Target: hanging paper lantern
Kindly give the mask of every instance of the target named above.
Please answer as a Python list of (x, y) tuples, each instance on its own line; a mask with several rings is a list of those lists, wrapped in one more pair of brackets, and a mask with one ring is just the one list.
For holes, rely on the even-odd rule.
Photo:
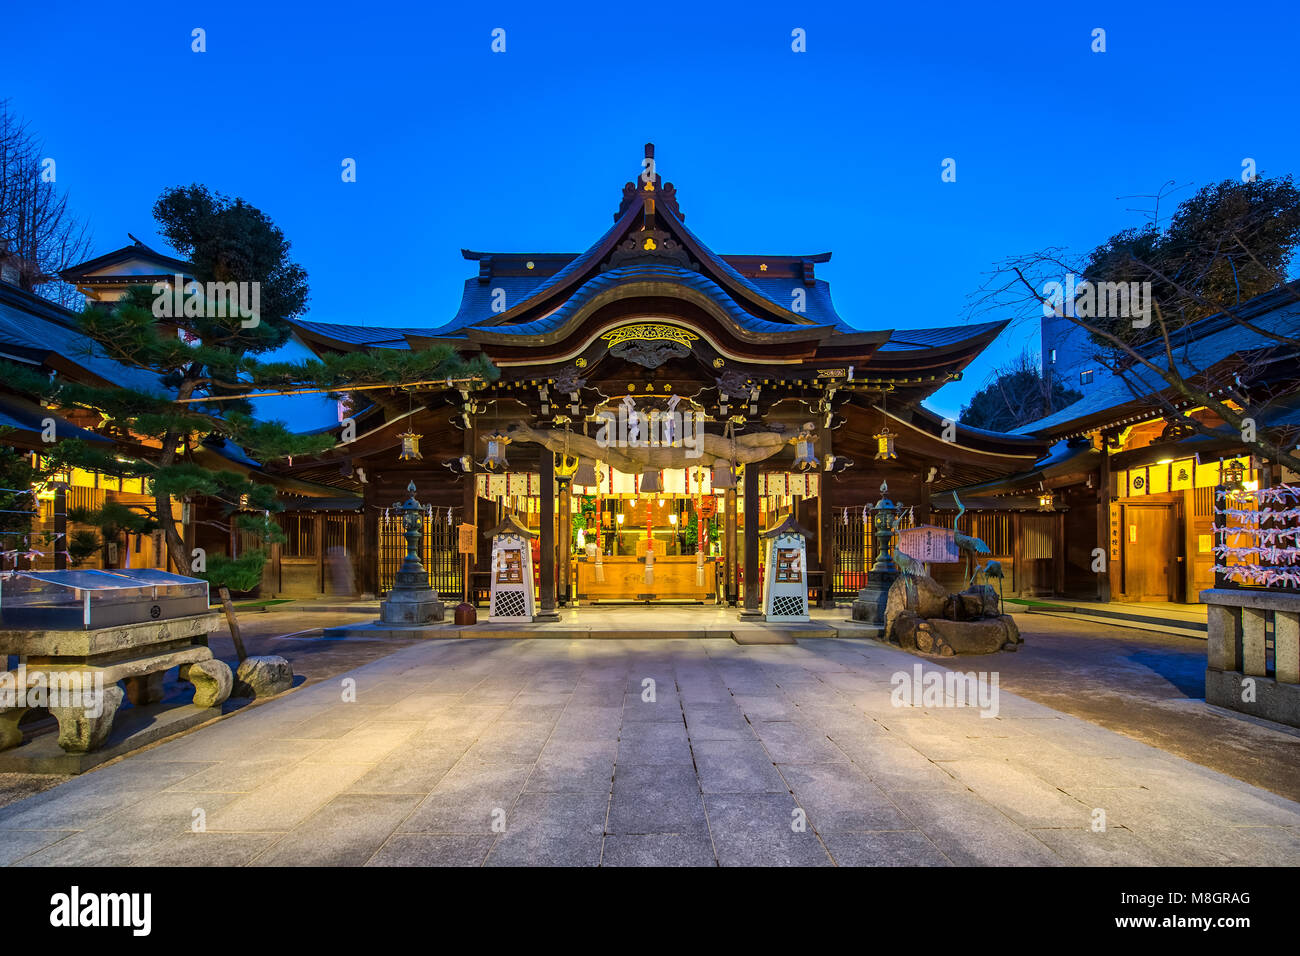
[(874, 460), (892, 460), (897, 458), (895, 443), (896, 434), (889, 431), (886, 425), (882, 431), (873, 436), (877, 445), (877, 449)]
[(1039, 497), (1038, 511), (1050, 512), (1055, 510), (1054, 505), (1054, 494), (1049, 490), (1043, 490)]
[(398, 435), (401, 442), (401, 449), (398, 456), (399, 460), (422, 460), (422, 455), (419, 449), (419, 443), (422, 435), (409, 431)]
[(489, 471), (504, 471), (508, 466), (505, 448), (512, 440), (500, 430), (495, 430), (485, 438), (487, 445), (487, 455), (482, 466)]
[(576, 456), (572, 458), (562, 454), (556, 458), (554, 469), (555, 475), (559, 478), (564, 479), (569, 478), (575, 474), (579, 467), (579, 460)]
[(1244, 463), (1239, 459), (1232, 459), (1222, 466), (1223, 483), (1234, 490), (1240, 490), (1244, 487), (1243, 482), (1245, 471)]
[(794, 469), (801, 472), (817, 469), (819, 463), (815, 453), (815, 439), (811, 422), (805, 424), (804, 429), (788, 442), (795, 446), (795, 455), (793, 463)]

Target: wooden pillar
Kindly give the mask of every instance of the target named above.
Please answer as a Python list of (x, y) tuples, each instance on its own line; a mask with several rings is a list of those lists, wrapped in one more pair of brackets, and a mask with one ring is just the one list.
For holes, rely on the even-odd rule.
[(359, 559), (361, 567), (359, 585), (363, 595), (369, 595), (375, 598), (379, 598), (379, 569), (380, 555), (379, 532), (380, 511), (378, 505), (378, 474), (371, 474), (368, 482), (363, 485), (363, 502), (361, 526), (362, 539)]
[(1054, 569), (1054, 592), (1056, 596), (1064, 596), (1065, 587), (1066, 555), (1065, 513), (1058, 510), (1055, 528), (1054, 557), (1053, 563)]
[(324, 515), (317, 511), (314, 515), (315, 541), (315, 547), (317, 566), (317, 594), (325, 594), (325, 568)]
[(543, 446), (540, 450), (540, 550), (540, 609), (543, 615), (554, 614), (556, 603), (555, 554), (555, 483), (553, 454)]
[[(829, 471), (822, 471), (819, 478), (819, 492), (817, 502), (817, 521), (818, 555), (823, 574), (820, 607), (831, 608), (835, 606), (834, 593), (836, 562), (834, 531), (834, 511), (833, 492), (835, 481)], [(828, 462), (832, 453), (832, 435), (829, 429), (823, 428), (819, 434), (819, 457), (822, 462)]]
[[(195, 523), (197, 504), (193, 502), (181, 502), (182, 530), (182, 536), (184, 544), (184, 553), (191, 557), (196, 546), (196, 521)], [(176, 573), (186, 575), (190, 573), (188, 568), (177, 568)], [(188, 521), (184, 520), (188, 513)]]
[(735, 487), (724, 490), (725, 515), (724, 520), (724, 545), (723, 552), (725, 565), (724, 572), (724, 596), (728, 606), (736, 606), (738, 600), (737, 571), (738, 558), (737, 537), (738, 520), (737, 511), (738, 496)]
[[(922, 524), (931, 524), (930, 483), (925, 480), (930, 468), (926, 465), (924, 469), (925, 473), (920, 476), (920, 481), (918, 485), (918, 498), (914, 512), (917, 523)], [(972, 534), (974, 530), (972, 521)]]
[(1012, 562), (1013, 566), (1012, 581), (1012, 593), (1016, 596), (1024, 596), (1027, 577), (1024, 557), (1023, 536), (1023, 516), (1021, 512), (1017, 511), (1012, 514)]
[[(55, 496), (53, 500), (53, 529), (56, 535), (54, 546), (54, 570), (66, 570), (68, 566), (67, 513), (67, 487), (61, 482), (56, 485)], [(187, 569), (177, 569), (179, 573), (187, 573)]]
[(759, 567), (760, 539), (759, 462), (750, 462), (744, 468), (744, 504), (745, 516), (744, 539), (744, 614), (761, 614)]
[(469, 462), (469, 468), (464, 472), (462, 494), (462, 521), (475, 526), (474, 538), (476, 545), (475, 552), (460, 557), (462, 572), (465, 576), (462, 586), (462, 592), (470, 604), (474, 603), (473, 574), (477, 564), (477, 549), (483, 542), (482, 530), (478, 526), (477, 464), (475, 458), (476, 429), (471, 418), (469, 426), (463, 431), (463, 455)]
[(558, 495), (559, 499), (559, 526), (557, 530), (559, 542), (559, 588), (558, 603), (565, 607), (572, 599), (572, 583), (571, 579), (572, 557), (571, 550), (572, 540), (572, 503), (571, 480), (565, 479), (559, 483)]
[(1105, 570), (1097, 574), (1097, 600), (1105, 602), (1112, 601), (1111, 575), (1114, 570), (1111, 565), (1110, 536), (1110, 499), (1111, 471), (1109, 450), (1104, 435), (1101, 435), (1101, 455), (1096, 492), (1097, 504), (1097, 521), (1096, 546), (1103, 549)]

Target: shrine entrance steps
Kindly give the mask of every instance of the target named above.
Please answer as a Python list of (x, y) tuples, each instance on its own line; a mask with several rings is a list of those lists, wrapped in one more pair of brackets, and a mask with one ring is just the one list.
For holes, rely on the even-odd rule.
[(848, 609), (815, 609), (808, 623), (767, 623), (761, 618), (741, 620), (737, 608), (708, 605), (680, 606), (642, 605), (560, 607), (558, 621), (523, 623), (490, 623), (482, 612), (476, 625), (460, 626), (449, 623), (419, 628), (394, 627), (377, 623), (344, 626), (325, 630), (324, 637), (338, 639), (372, 637), (418, 636), (430, 639), (465, 638), (518, 639), (522, 638), (575, 639), (731, 639), (741, 644), (792, 644), (801, 638), (828, 638), (839, 637), (880, 638), (881, 628), (848, 621)]
[(1082, 622), (1090, 622), (1203, 639), (1207, 637), (1206, 606), (1202, 604), (1179, 604), (1167, 602), (1113, 602), (1059, 600), (1050, 598), (1018, 599), (1006, 598), (1005, 602), (1010, 612), (1019, 613), (1044, 614)]

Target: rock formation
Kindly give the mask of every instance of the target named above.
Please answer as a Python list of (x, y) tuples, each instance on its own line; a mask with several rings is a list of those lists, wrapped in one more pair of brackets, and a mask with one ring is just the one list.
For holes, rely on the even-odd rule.
[(890, 588), (886, 603), (885, 639), (898, 643), (902, 648), (942, 657), (964, 654), (987, 654), (1002, 650), (1014, 651), (1023, 641), (1012, 617), (1000, 614), (997, 592), (990, 585), (973, 586), (960, 593), (950, 594), (927, 574), (901, 575)]

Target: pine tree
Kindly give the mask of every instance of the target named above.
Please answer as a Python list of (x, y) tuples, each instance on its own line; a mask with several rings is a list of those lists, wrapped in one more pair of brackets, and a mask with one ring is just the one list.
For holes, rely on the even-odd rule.
[[(498, 372), (485, 360), (466, 362), (451, 348), (350, 355), (303, 362), (265, 362), (262, 357), (286, 342), (292, 332), (288, 321), (306, 309), (307, 273), (289, 258), (290, 242), (267, 216), (247, 202), (211, 193), (202, 185), (167, 189), (153, 209), (164, 234), (179, 252), (191, 259), (199, 287), (188, 286), (181, 297), (165, 286), (133, 287), (110, 309), (89, 305), (78, 319), (85, 336), (123, 366), (157, 374), (158, 389), (119, 385), (103, 387), (46, 376), (7, 363), (0, 371), (10, 386), (55, 406), (90, 409), (102, 417), (101, 429), (119, 439), (118, 447), (107, 452), (74, 440), (59, 441), (46, 456), (51, 466), (76, 466), (122, 477), (145, 477), (152, 491), (153, 507), (142, 509), (145, 519), (161, 528), (169, 557), (177, 568), (201, 574), (220, 591), (242, 659), (244, 655), (229, 602), (229, 589), (248, 589), (260, 581), (267, 545), (281, 534), (271, 514), (278, 510), (274, 485), (241, 474), (201, 467), (192, 455), (205, 439), (226, 438), (262, 464), (291, 456), (319, 454), (335, 444), (331, 435), (295, 434), (284, 422), (254, 420), (247, 393), (323, 387), (343, 393), (350, 387), (474, 377), (495, 378)], [(203, 561), (187, 553), (172, 507), (177, 501), (208, 506), (233, 542), (237, 531), (250, 534), (263, 545), (238, 555), (214, 556)], [(97, 524), (103, 515), (82, 515)]]

